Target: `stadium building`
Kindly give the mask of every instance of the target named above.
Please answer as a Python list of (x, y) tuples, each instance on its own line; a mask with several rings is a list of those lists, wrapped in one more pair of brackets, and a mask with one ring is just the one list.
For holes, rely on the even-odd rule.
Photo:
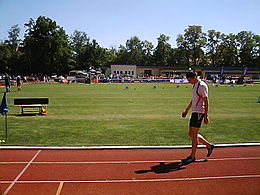
[(208, 79), (215, 76), (220, 76), (236, 78), (243, 76), (249, 79), (260, 79), (260, 69), (258, 68), (236, 67), (177, 67), (155, 66), (147, 66), (127, 65), (112, 65), (107, 69), (106, 74), (107, 75), (115, 74), (125, 76), (130, 76), (134, 78), (145, 77), (174, 77), (178, 76), (185, 75), (185, 73), (190, 71), (192, 70), (197, 72), (200, 77), (204, 78), (208, 78)]

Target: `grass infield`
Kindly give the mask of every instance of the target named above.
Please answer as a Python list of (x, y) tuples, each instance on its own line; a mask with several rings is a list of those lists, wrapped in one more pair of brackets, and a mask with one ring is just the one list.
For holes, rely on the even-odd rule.
[[(22, 86), (22, 91), (18, 91), (13, 85), (12, 92), (7, 94), (9, 110), (8, 115), (8, 141), (4, 143), (0, 143), (1, 145), (36, 146), (76, 146), (145, 145), (175, 145), (190, 144), (190, 140), (187, 135), (189, 114), (185, 119), (181, 118), (181, 113), (186, 107), (191, 99), (192, 93), (192, 85), (160, 84), (95, 84), (91, 85), (79, 84), (27, 84)], [(225, 85), (216, 87), (209, 84), (210, 108), (209, 115), (210, 125), (202, 125), (200, 132), (210, 141), (214, 143), (233, 143), (256, 142), (260, 142), (260, 103), (257, 103), (260, 93), (260, 85), (234, 86)], [(48, 116), (19, 116), (20, 112), (20, 108), (13, 105), (13, 99), (20, 97), (48, 97), (50, 101), (48, 108), (49, 112)], [(0, 125), (1, 131), (0, 136), (4, 138), (4, 118), (2, 115)], [(4, 92), (5, 88), (1, 88), (0, 91)]]

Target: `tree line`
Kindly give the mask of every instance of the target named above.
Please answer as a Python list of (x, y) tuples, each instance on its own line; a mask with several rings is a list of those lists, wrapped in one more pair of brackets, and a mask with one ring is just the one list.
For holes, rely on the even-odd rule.
[(0, 73), (7, 72), (13, 74), (45, 74), (49, 75), (52, 73), (67, 74), (69, 70), (76, 69), (81, 69), (86, 70), (91, 67), (97, 69), (110, 66), (112, 64), (131, 64), (143, 66), (236, 66), (259, 67), (260, 61), (260, 36), (255, 34), (250, 31), (242, 31), (237, 34), (225, 34), (215, 30), (210, 30), (203, 32), (201, 26), (195, 25), (188, 26), (184, 31), (184, 33), (177, 36), (176, 43), (177, 47), (173, 48), (169, 42), (170, 37), (162, 33), (157, 39), (157, 45), (154, 46), (153, 43), (147, 40), (142, 41), (136, 35), (127, 40), (125, 44), (121, 44), (118, 48), (104, 48), (100, 46), (96, 40), (89, 37), (86, 32), (75, 30), (72, 35), (68, 35), (62, 27), (58, 26), (55, 21), (47, 17), (39, 16), (36, 20), (30, 19), (28, 23), (24, 24), (26, 28), (24, 39), (20, 41), (20, 29), (18, 25), (12, 26), (8, 32), (8, 40), (5, 40), (0, 43)]

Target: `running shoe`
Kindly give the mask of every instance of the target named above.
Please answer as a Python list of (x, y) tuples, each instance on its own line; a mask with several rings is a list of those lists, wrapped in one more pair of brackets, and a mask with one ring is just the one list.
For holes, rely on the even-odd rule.
[(186, 159), (182, 159), (181, 161), (186, 164), (188, 164), (194, 162), (195, 162), (196, 159), (191, 157), (192, 156), (188, 156)]
[(208, 149), (207, 147), (208, 152), (207, 157), (209, 157), (212, 153), (213, 150), (215, 146), (214, 146), (212, 143)]

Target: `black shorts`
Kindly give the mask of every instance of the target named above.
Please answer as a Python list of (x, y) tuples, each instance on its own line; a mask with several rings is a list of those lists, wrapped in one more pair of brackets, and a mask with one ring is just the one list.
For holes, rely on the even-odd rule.
[(190, 120), (189, 127), (195, 127), (200, 128), (201, 126), (202, 121), (204, 117), (204, 114), (202, 113), (192, 113)]

